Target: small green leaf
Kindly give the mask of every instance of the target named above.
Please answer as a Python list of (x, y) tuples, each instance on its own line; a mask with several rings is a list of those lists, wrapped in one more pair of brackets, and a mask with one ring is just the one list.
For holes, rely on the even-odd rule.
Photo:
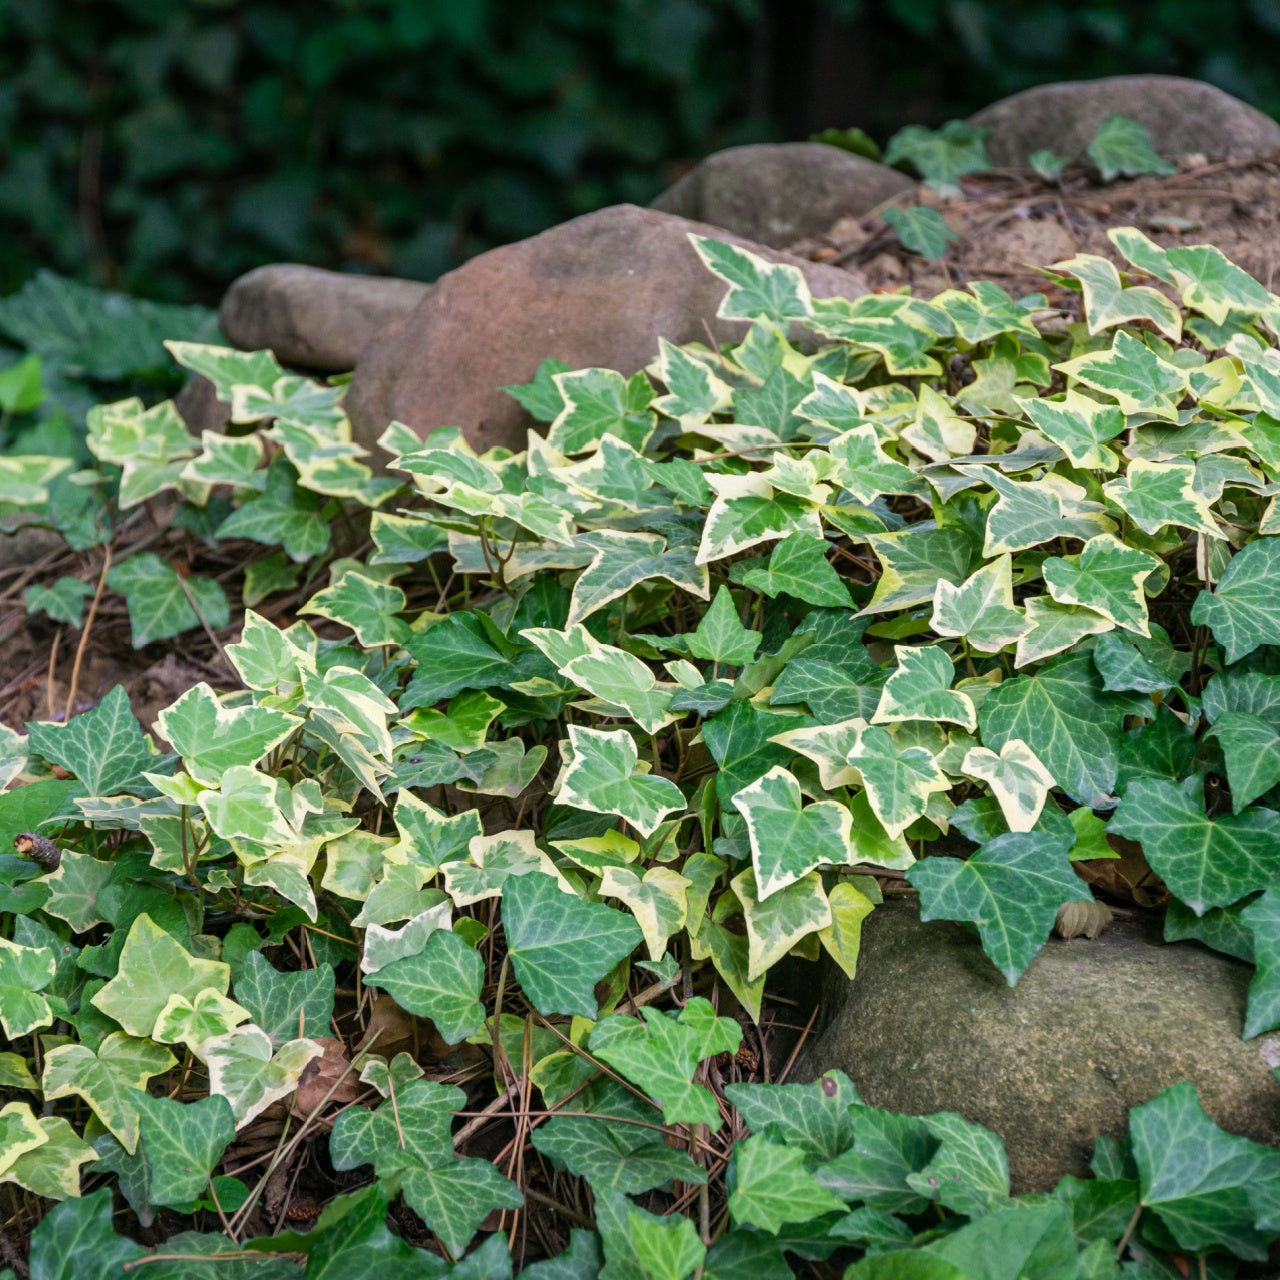
[(1232, 812), (1238, 814), (1280, 781), (1280, 731), (1260, 717), (1242, 712), (1226, 712), (1217, 719), (1206, 736), (1216, 737), (1223, 751), (1232, 798)]
[(1052, 183), (1058, 180), (1069, 161), (1068, 157), (1060, 156), (1047, 149), (1040, 149), (1033, 152), (1028, 158), (1028, 163), (1032, 169), (1043, 181)]
[(965, 174), (986, 171), (990, 166), (984, 145), (985, 129), (952, 119), (935, 132), (920, 125), (910, 125), (901, 129), (890, 139), (885, 151), (885, 163), (890, 165), (909, 164), (929, 186), (943, 195), (960, 195), (958, 179)]
[(760, 644), (761, 633), (747, 628), (739, 620), (737, 608), (728, 587), (721, 586), (693, 632), (687, 637), (689, 654), (699, 659), (741, 667), (752, 660)]
[(508, 881), (503, 894), (503, 918), (508, 947), (517, 980), (538, 1011), (548, 1016), (555, 1013), (574, 1014), (594, 1019), (599, 1011), (594, 985), (643, 941), (639, 927), (628, 915), (598, 903), (585, 903), (562, 892), (554, 878), (540, 874), (529, 874)]
[(478, 952), (458, 935), (439, 927), (430, 934), (423, 951), (386, 964), (367, 980), (387, 991), (401, 1008), (417, 1016), (431, 1018), (446, 1044), (455, 1044), (474, 1034), (484, 1023), (484, 1008), (478, 999), (484, 979), (484, 964)]
[(23, 598), (28, 614), (44, 613), (54, 621), (68, 624), (77, 629), (82, 625), (85, 599), (93, 595), (93, 588), (79, 578), (64, 576), (47, 585), (37, 583), (27, 588)]
[(29, 1263), (34, 1280), (117, 1280), (126, 1265), (133, 1264), (148, 1255), (143, 1248), (125, 1236), (117, 1235), (113, 1228), (113, 1197), (111, 1189), (104, 1187), (84, 1197), (71, 1197), (56, 1206), (45, 1216), (32, 1236)]
[(1163, 159), (1153, 150), (1150, 132), (1144, 126), (1135, 120), (1114, 113), (1103, 122), (1088, 145), (1087, 152), (1105, 183), (1122, 176), (1132, 177), (1150, 174), (1167, 175), (1176, 172), (1176, 167)]
[(945, 256), (948, 242), (958, 240), (959, 236), (948, 224), (937, 210), (924, 206), (912, 206), (905, 208), (890, 207), (881, 215), (884, 221), (894, 228), (903, 247), (928, 259), (940, 259)]
[(767, 569), (751, 569), (741, 577), (744, 586), (773, 598), (784, 593), (815, 607), (850, 607), (849, 590), (827, 559), (827, 543), (799, 534), (792, 534), (779, 541), (772, 551)]
[(247, 954), (236, 976), (235, 995), (258, 1027), (265, 1031), (275, 1046), (307, 1034), (326, 1035), (333, 1012), (335, 978), (330, 966), (280, 973), (257, 951)]
[(170, 565), (152, 552), (140, 552), (114, 566), (108, 573), (107, 585), (125, 597), (131, 622), (133, 647), (141, 648), (157, 640), (167, 639), (200, 626), (202, 621), (214, 630), (226, 626), (230, 619), (230, 605), (222, 589), (213, 579), (195, 576), (184, 578)]
[(550, 423), (557, 417), (564, 407), (564, 400), (554, 380), (556, 374), (570, 371), (570, 366), (555, 358), (545, 358), (540, 362), (532, 382), (503, 387), (525, 410), (539, 422)]

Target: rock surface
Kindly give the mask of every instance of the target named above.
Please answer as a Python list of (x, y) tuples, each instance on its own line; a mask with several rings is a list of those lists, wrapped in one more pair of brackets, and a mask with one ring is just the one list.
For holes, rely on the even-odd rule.
[(765, 245), (783, 247), (804, 237), (821, 233), (843, 216), (861, 216), (885, 201), (915, 187), (913, 180), (896, 170), (821, 142), (747, 145), (726, 149), (705, 158), (700, 164), (652, 202), (651, 208), (721, 227)]
[(346, 400), (355, 439), (369, 448), (394, 418), (423, 433), (443, 425), (460, 426), (477, 451), (497, 445), (523, 450), (532, 420), (501, 387), (530, 381), (543, 357), (557, 357), (572, 367), (608, 367), (629, 375), (656, 359), (659, 335), (677, 344), (707, 338), (708, 328), (720, 342), (740, 338), (748, 325), (718, 320), (714, 315), (727, 286), (706, 270), (686, 236), (689, 231), (744, 246), (775, 262), (791, 262), (805, 272), (814, 295), (856, 297), (868, 292), (856, 275), (759, 246), (722, 230), (653, 210), (623, 204), (585, 215), (526, 240), (489, 251), (442, 277), (413, 313), (389, 326), (362, 352)]
[(922, 924), (914, 905), (897, 902), (878, 908), (865, 922), (858, 974), (852, 984), (833, 966), (824, 978), (824, 1028), (797, 1064), (796, 1080), (811, 1079), (834, 1066), (845, 1070), (871, 1105), (909, 1113), (953, 1110), (1000, 1133), (1007, 1146), (1015, 1191), (1050, 1189), (1064, 1173), (1085, 1174), (1096, 1134), (1124, 1135), (1128, 1110), (1183, 1079), (1193, 1082), (1209, 1115), (1223, 1128), (1274, 1145), (1280, 1142), (1280, 1083), (1270, 1072), (1280, 1061), (1280, 1034), (1240, 1040), (1250, 967), (1191, 943), (1161, 945), (1158, 919), (1118, 920), (1096, 941), (1051, 939), (1014, 988), (1008, 988), (971, 933), (949, 922)]
[(1176, 76), (1134, 75), (1036, 86), (990, 105), (969, 118), (969, 123), (987, 128), (986, 149), (994, 167), (1025, 167), (1032, 152), (1043, 148), (1072, 159), (1082, 156), (1101, 123), (1115, 113), (1137, 120), (1149, 130), (1155, 150), (1165, 158), (1196, 154), (1212, 159), (1248, 159), (1280, 151), (1280, 124), (1213, 85)]
[(243, 350), (271, 349), (282, 363), (327, 373), (351, 371), (361, 350), (381, 328), (411, 312), (431, 286), (409, 280), (354, 275), (294, 264), (274, 264), (255, 269), (233, 281), (219, 308), (219, 325), (230, 343)]

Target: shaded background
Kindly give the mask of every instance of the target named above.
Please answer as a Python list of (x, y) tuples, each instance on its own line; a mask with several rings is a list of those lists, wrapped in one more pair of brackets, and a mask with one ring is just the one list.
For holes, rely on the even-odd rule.
[(430, 279), (477, 252), (618, 200), (646, 203), (702, 155), (732, 143), (802, 138), (823, 127), (859, 125), (881, 141), (905, 123), (939, 124), (1031, 84), (1131, 71), (1200, 76), (1272, 114), (1280, 114), (1280, 0), (678, 0), (3, 0), (0, 4), (0, 294), (14, 290), (41, 265), (104, 286), (165, 300), (214, 302), (232, 276), (263, 262), (281, 260)]

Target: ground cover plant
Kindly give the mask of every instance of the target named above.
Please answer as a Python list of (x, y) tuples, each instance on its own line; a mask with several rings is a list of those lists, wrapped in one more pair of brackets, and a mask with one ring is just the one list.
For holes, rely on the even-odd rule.
[[(128, 399), (89, 410), (86, 462), (30, 448), (0, 458), (5, 516), (58, 527), (80, 551), (84, 572), (30, 585), (27, 605), (79, 633), (77, 664), (98, 612), (122, 604), (137, 647), (206, 636), (236, 678), (186, 689), (143, 731), (119, 687), (86, 712), (0, 730), (0, 823), (17, 851), (0, 859), (1, 1182), (10, 1183), (6, 1233), (29, 1234), (31, 1276), (345, 1276), (719, 1277), (1228, 1276), (1280, 1237), (1280, 1153), (1215, 1127), (1186, 1083), (1133, 1110), (1128, 1138), (1099, 1140), (1090, 1177), (1014, 1198), (999, 1138), (951, 1113), (912, 1118), (867, 1106), (840, 1072), (796, 1085), (760, 1030), (773, 972), (813, 960), (856, 973), (861, 924), (888, 892), (918, 895), (922, 917), (973, 927), (996, 969), (1016, 984), (1066, 907), (1103, 892), (1164, 911), (1168, 939), (1193, 938), (1255, 963), (1243, 1036), (1280, 1026), (1280, 514), (1280, 300), (1207, 245), (1164, 250), (1127, 228), (1111, 237), (1127, 268), (1084, 254), (1047, 270), (1081, 302), (1068, 311), (982, 283), (935, 296), (812, 300), (799, 272), (699, 238), (701, 260), (727, 285), (720, 315), (751, 322), (730, 348), (662, 346), (648, 372), (543, 368), (513, 393), (541, 424), (524, 453), (476, 455), (457, 431), (386, 430), (386, 476), (350, 441), (341, 388), (289, 374), (268, 355), (175, 341), (171, 353), (230, 402), (236, 432), (192, 438), (171, 403)], [(226, 545), (256, 550), (240, 579), (200, 571)]]

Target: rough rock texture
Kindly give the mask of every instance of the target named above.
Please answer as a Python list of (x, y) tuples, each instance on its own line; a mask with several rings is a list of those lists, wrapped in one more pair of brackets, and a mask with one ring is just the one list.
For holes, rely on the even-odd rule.
[(653, 201), (651, 207), (672, 214), (709, 223), (773, 247), (783, 247), (800, 238), (823, 232), (842, 216), (861, 216), (892, 197), (916, 187), (912, 180), (896, 170), (826, 144), (816, 143), (749, 144), (724, 150), (710, 156)]
[(1182, 77), (1135, 75), (1036, 86), (988, 106), (969, 118), (969, 123), (987, 128), (986, 146), (991, 162), (998, 167), (1026, 166), (1029, 155), (1041, 148), (1072, 158), (1081, 157), (1103, 120), (1116, 113), (1137, 120), (1149, 130), (1155, 150), (1164, 157), (1199, 154), (1211, 159), (1249, 159), (1280, 151), (1280, 123), (1212, 85)]
[(1097, 941), (1050, 941), (1014, 988), (1009, 988), (969, 932), (949, 922), (922, 924), (914, 905), (891, 902), (873, 912), (864, 926), (858, 977), (851, 983), (833, 968), (825, 976), (825, 1027), (799, 1062), (796, 1079), (809, 1079), (834, 1066), (847, 1071), (869, 1104), (909, 1113), (955, 1110), (1001, 1134), (1008, 1149), (1015, 1191), (1050, 1189), (1064, 1173), (1085, 1174), (1095, 1134), (1123, 1135), (1129, 1109), (1185, 1078), (1197, 1086), (1206, 1112), (1224, 1128), (1273, 1145), (1280, 1142), (1280, 1086), (1270, 1069), (1280, 1063), (1280, 1034), (1240, 1040), (1250, 968), (1192, 943), (1161, 945), (1158, 919), (1116, 921)]
[(430, 286), (418, 282), (334, 272), (296, 264), (274, 264), (255, 269), (233, 281), (219, 308), (219, 325), (230, 343), (243, 350), (271, 349), (282, 363), (324, 372), (351, 371), (361, 350), (380, 329), (409, 313), (420, 302)]
[(361, 355), (346, 400), (355, 439), (370, 448), (393, 418), (423, 432), (444, 425), (460, 426), (478, 451), (497, 445), (523, 449), (531, 419), (501, 388), (531, 380), (542, 358), (557, 357), (572, 367), (608, 367), (630, 375), (656, 358), (659, 335), (677, 344), (707, 338), (708, 327), (719, 342), (741, 337), (748, 325), (717, 320), (714, 314), (727, 287), (705, 269), (686, 236), (691, 231), (749, 248), (773, 261), (794, 263), (804, 271), (815, 296), (859, 297), (868, 290), (856, 275), (764, 248), (717, 228), (633, 205), (619, 205), (582, 216), (524, 241), (494, 249), (442, 277), (414, 311), (379, 334)]

